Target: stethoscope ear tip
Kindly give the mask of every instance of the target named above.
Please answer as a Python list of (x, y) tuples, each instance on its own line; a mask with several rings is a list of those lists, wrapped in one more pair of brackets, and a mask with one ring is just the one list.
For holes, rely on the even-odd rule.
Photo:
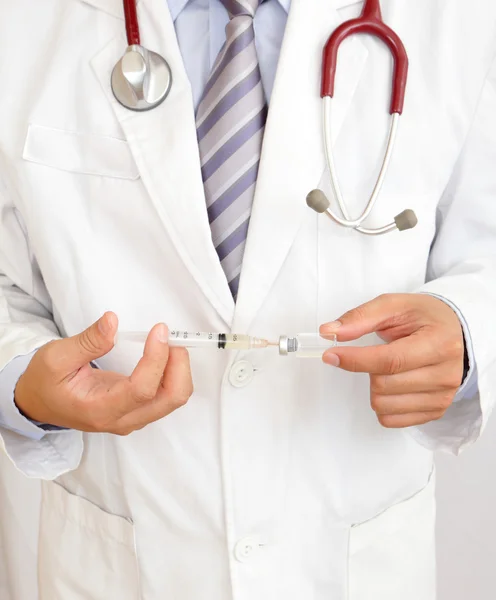
[(412, 229), (418, 224), (418, 219), (414, 211), (410, 209), (407, 209), (395, 217), (395, 223), (398, 230), (401, 231)]
[(324, 193), (319, 189), (313, 189), (307, 196), (306, 200), (307, 204), (311, 209), (320, 214), (325, 213), (330, 206), (330, 202)]

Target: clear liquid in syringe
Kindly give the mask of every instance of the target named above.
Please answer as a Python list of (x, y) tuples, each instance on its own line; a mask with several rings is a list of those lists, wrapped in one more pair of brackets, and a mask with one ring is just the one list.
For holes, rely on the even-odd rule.
[[(180, 330), (170, 330), (169, 335), (169, 344), (174, 347), (198, 348), (226, 350), (247, 350), (251, 349), (266, 348), (271, 344), (266, 340), (246, 335), (236, 334), (213, 333), (197, 332), (196, 333)], [(143, 332), (120, 332), (118, 335), (118, 341), (136, 342), (145, 343), (148, 334)]]

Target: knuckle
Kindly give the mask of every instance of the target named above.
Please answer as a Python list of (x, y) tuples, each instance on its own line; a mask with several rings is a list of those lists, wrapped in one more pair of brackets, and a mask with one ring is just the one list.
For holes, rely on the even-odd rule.
[(463, 367), (461, 361), (457, 360), (443, 366), (439, 371), (438, 381), (439, 389), (451, 391), (458, 389), (462, 383), (463, 375)]
[(112, 430), (114, 423), (114, 418), (110, 415), (106, 404), (100, 399), (93, 399), (91, 402), (86, 399), (80, 400), (76, 399), (73, 403), (74, 411), (79, 417), (93, 432), (102, 433), (112, 432)]
[(190, 397), (186, 396), (178, 396), (174, 399), (173, 404), (174, 408), (177, 409), (182, 407), (186, 405)]
[(441, 352), (444, 358), (451, 359), (455, 360), (462, 357), (464, 352), (464, 345), (463, 340), (456, 338), (451, 338), (444, 340), (441, 346)]
[(376, 394), (372, 394), (371, 399), (371, 406), (374, 411), (374, 412), (379, 413), (383, 410), (384, 406), (384, 401), (382, 397), (380, 395)]
[(404, 309), (405, 297), (406, 296), (392, 293), (383, 293), (376, 298), (376, 302), (381, 305), (384, 310), (393, 318), (401, 305), (403, 311)]
[(123, 420), (115, 422), (107, 428), (107, 433), (121, 437), (127, 437), (137, 429), (137, 427), (133, 425), (128, 422), (123, 422)]
[(433, 413), (432, 412), (431, 419), (433, 421), (437, 421), (443, 418), (446, 412), (445, 410), (441, 411), (437, 411)]
[(194, 393), (194, 386), (192, 381), (189, 381), (186, 388), (185, 392), (188, 400)]
[(366, 305), (361, 305), (346, 313), (343, 318), (345, 319), (349, 318), (351, 320), (358, 322), (364, 321), (367, 316), (367, 309)]
[(107, 420), (101, 415), (92, 411), (88, 406), (82, 411), (85, 415), (85, 419), (88, 425), (96, 432), (105, 432), (109, 430), (109, 424)]
[(157, 392), (155, 388), (151, 386), (141, 386), (141, 387), (133, 389), (133, 395), (136, 401), (140, 403), (147, 403), (151, 402), (155, 399)]
[(187, 404), (194, 391), (194, 387), (191, 378), (188, 378), (181, 386), (176, 388), (170, 395), (169, 401), (169, 405), (173, 407), (173, 409), (177, 409)]
[(341, 355), (341, 366), (347, 370), (347, 371), (352, 372), (354, 373), (359, 372), (359, 363), (355, 357), (344, 354), (345, 355)]
[(89, 423), (88, 423), (94, 432), (101, 433), (105, 433), (111, 430), (106, 422), (103, 421), (98, 419), (90, 419)]
[(390, 415), (378, 415), (378, 420), (381, 425), (385, 428), (390, 429), (395, 427), (395, 421), (394, 416)]
[(394, 295), (390, 293), (382, 293), (384, 294), (380, 294), (377, 298), (378, 301), (384, 304), (390, 304), (392, 303), (394, 299)]
[(389, 380), (387, 376), (379, 375), (375, 375), (370, 377), (371, 385), (371, 389), (373, 393), (378, 394), (382, 394), (387, 391), (389, 387), (388, 382)]
[(51, 372), (56, 369), (58, 361), (59, 355), (59, 351), (57, 342), (53, 341), (45, 345), (42, 350), (35, 354), (35, 358), (42, 358), (44, 368), (49, 372)]
[(439, 404), (440, 410), (441, 408), (444, 412), (452, 405), (454, 398), (454, 393), (447, 393), (442, 395), (441, 395)]
[(81, 349), (86, 353), (93, 353), (99, 350), (100, 347), (98, 341), (93, 333), (91, 329), (89, 329), (82, 332), (78, 337), (78, 343)]
[(445, 390), (451, 390), (449, 391), (455, 390), (459, 388), (462, 382), (462, 373), (454, 370), (446, 375), (443, 379), (441, 383), (441, 388)]
[(130, 426), (118, 426), (112, 433), (120, 437), (126, 437), (128, 436), (135, 431), (135, 428), (134, 428)]
[(174, 398), (173, 403), (173, 405), (177, 408), (179, 408), (187, 404), (192, 394), (192, 389), (191, 392), (188, 390), (184, 390)]
[(390, 375), (394, 375), (400, 373), (404, 370), (405, 362), (404, 356), (398, 353), (393, 355), (389, 357), (385, 360), (385, 367), (384, 369), (386, 373)]

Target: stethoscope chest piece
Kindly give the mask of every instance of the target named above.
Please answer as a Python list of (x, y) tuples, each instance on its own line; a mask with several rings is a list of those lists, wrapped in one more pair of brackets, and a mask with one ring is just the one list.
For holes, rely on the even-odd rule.
[(111, 85), (113, 93), (118, 102), (126, 108), (136, 111), (146, 111), (154, 108), (161, 104), (168, 96), (172, 85), (172, 73), (169, 65), (163, 57), (156, 53), (148, 50), (142, 46), (134, 44), (128, 47), (124, 55), (114, 67), (111, 78)]

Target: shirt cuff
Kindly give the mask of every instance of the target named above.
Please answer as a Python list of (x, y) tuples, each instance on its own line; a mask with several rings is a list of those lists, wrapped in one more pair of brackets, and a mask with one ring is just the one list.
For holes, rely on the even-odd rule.
[(456, 403), (468, 399), (472, 399), (478, 396), (478, 382), (477, 369), (475, 361), (472, 339), (468, 325), (463, 315), (456, 305), (442, 296), (430, 293), (428, 294), (437, 298), (447, 304), (455, 312), (458, 317), (462, 327), (465, 343), (465, 350), (468, 356), (469, 369), (457, 393), (453, 402)]
[(47, 433), (65, 431), (65, 430), (54, 426), (46, 425), (30, 420), (21, 413), (15, 403), (14, 399), (15, 389), (18, 381), (27, 368), (35, 352), (31, 354), (20, 356), (11, 361), (0, 373), (0, 426), (27, 438), (38, 441), (42, 439)]

